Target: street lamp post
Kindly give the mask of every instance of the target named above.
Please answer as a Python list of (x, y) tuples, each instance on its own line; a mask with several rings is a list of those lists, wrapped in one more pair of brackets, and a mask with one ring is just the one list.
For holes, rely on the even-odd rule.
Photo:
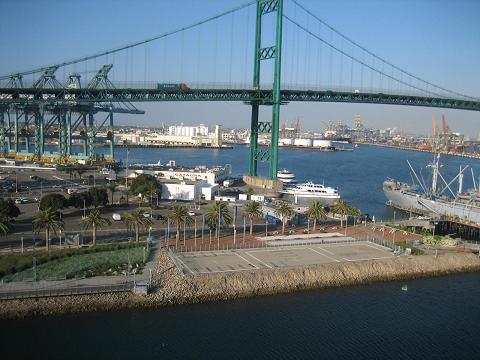
[(125, 175), (125, 182), (126, 200), (128, 206), (128, 162), (129, 150), (127, 146), (126, 162)]

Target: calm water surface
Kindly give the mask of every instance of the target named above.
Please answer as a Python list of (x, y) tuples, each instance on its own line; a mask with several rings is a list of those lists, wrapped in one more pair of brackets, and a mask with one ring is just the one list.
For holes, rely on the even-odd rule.
[[(461, 359), (477, 359), (480, 352), (480, 274), (465, 274), (455, 276), (336, 289), (319, 290), (292, 294), (216, 303), (181, 306), (151, 310), (88, 314), (16, 321), (3, 321), (0, 325), (2, 333), (0, 337), (2, 359), (184, 359)], [(401, 289), (403, 284), (408, 284), (408, 292)]]

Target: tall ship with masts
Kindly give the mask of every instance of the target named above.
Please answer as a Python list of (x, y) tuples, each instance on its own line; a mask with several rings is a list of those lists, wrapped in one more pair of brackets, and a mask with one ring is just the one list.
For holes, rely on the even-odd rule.
[(412, 173), (414, 180), (412, 184), (403, 183), (392, 179), (387, 179), (383, 184), (384, 193), (388, 200), (388, 204), (396, 208), (419, 214), (426, 214), (438, 218), (446, 218), (466, 220), (471, 222), (480, 223), (480, 196), (479, 185), (475, 184), (473, 170), (471, 171), (474, 185), (474, 189), (467, 192), (463, 192), (463, 178), (468, 166), (460, 167), (460, 171), (452, 180), (448, 181), (443, 176), (440, 171), (440, 154), (435, 152), (433, 161), (428, 166), (432, 172), (432, 182), (430, 186), (425, 182), (422, 176), (417, 174), (408, 160), (407, 163)]

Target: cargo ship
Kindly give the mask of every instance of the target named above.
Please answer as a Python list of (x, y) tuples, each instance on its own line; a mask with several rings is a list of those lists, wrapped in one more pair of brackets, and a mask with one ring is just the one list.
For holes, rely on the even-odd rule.
[[(419, 177), (407, 159), (407, 161), (414, 178), (418, 182), (411, 184), (404, 183), (391, 179), (385, 180), (383, 184), (383, 191), (388, 200), (387, 204), (399, 209), (417, 214), (428, 215), (436, 219), (445, 218), (452, 218), (476, 223), (480, 223), (480, 202), (479, 189), (476, 188), (469, 192), (462, 192), (464, 173), (468, 166), (462, 167), (456, 177), (449, 182), (447, 182), (440, 172), (440, 154), (435, 154), (433, 162), (427, 166), (432, 170), (432, 182), (431, 187), (428, 187), (421, 176)], [(458, 191), (454, 191), (452, 184), (458, 180)], [(441, 186), (439, 183), (439, 178), (442, 182)]]

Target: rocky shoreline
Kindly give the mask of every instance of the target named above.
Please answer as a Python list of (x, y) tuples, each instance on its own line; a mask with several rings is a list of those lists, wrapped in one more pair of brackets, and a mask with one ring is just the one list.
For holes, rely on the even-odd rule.
[(282, 268), (236, 272), (182, 276), (166, 252), (160, 252), (157, 257), (158, 261), (151, 293), (147, 296), (139, 296), (132, 293), (117, 293), (69, 296), (34, 299), (10, 300), (0, 301), (0, 319), (24, 318), (34, 316), (45, 316), (98, 311), (115, 311), (124, 309), (153, 308), (170, 305), (216, 301), (223, 301), (232, 299), (292, 292), (301, 290), (366, 284), (374, 282), (399, 280), (438, 276), (463, 272), (480, 271), (480, 257), (469, 253), (447, 253), (436, 256), (426, 255), (377, 260), (326, 264), (293, 268)]

